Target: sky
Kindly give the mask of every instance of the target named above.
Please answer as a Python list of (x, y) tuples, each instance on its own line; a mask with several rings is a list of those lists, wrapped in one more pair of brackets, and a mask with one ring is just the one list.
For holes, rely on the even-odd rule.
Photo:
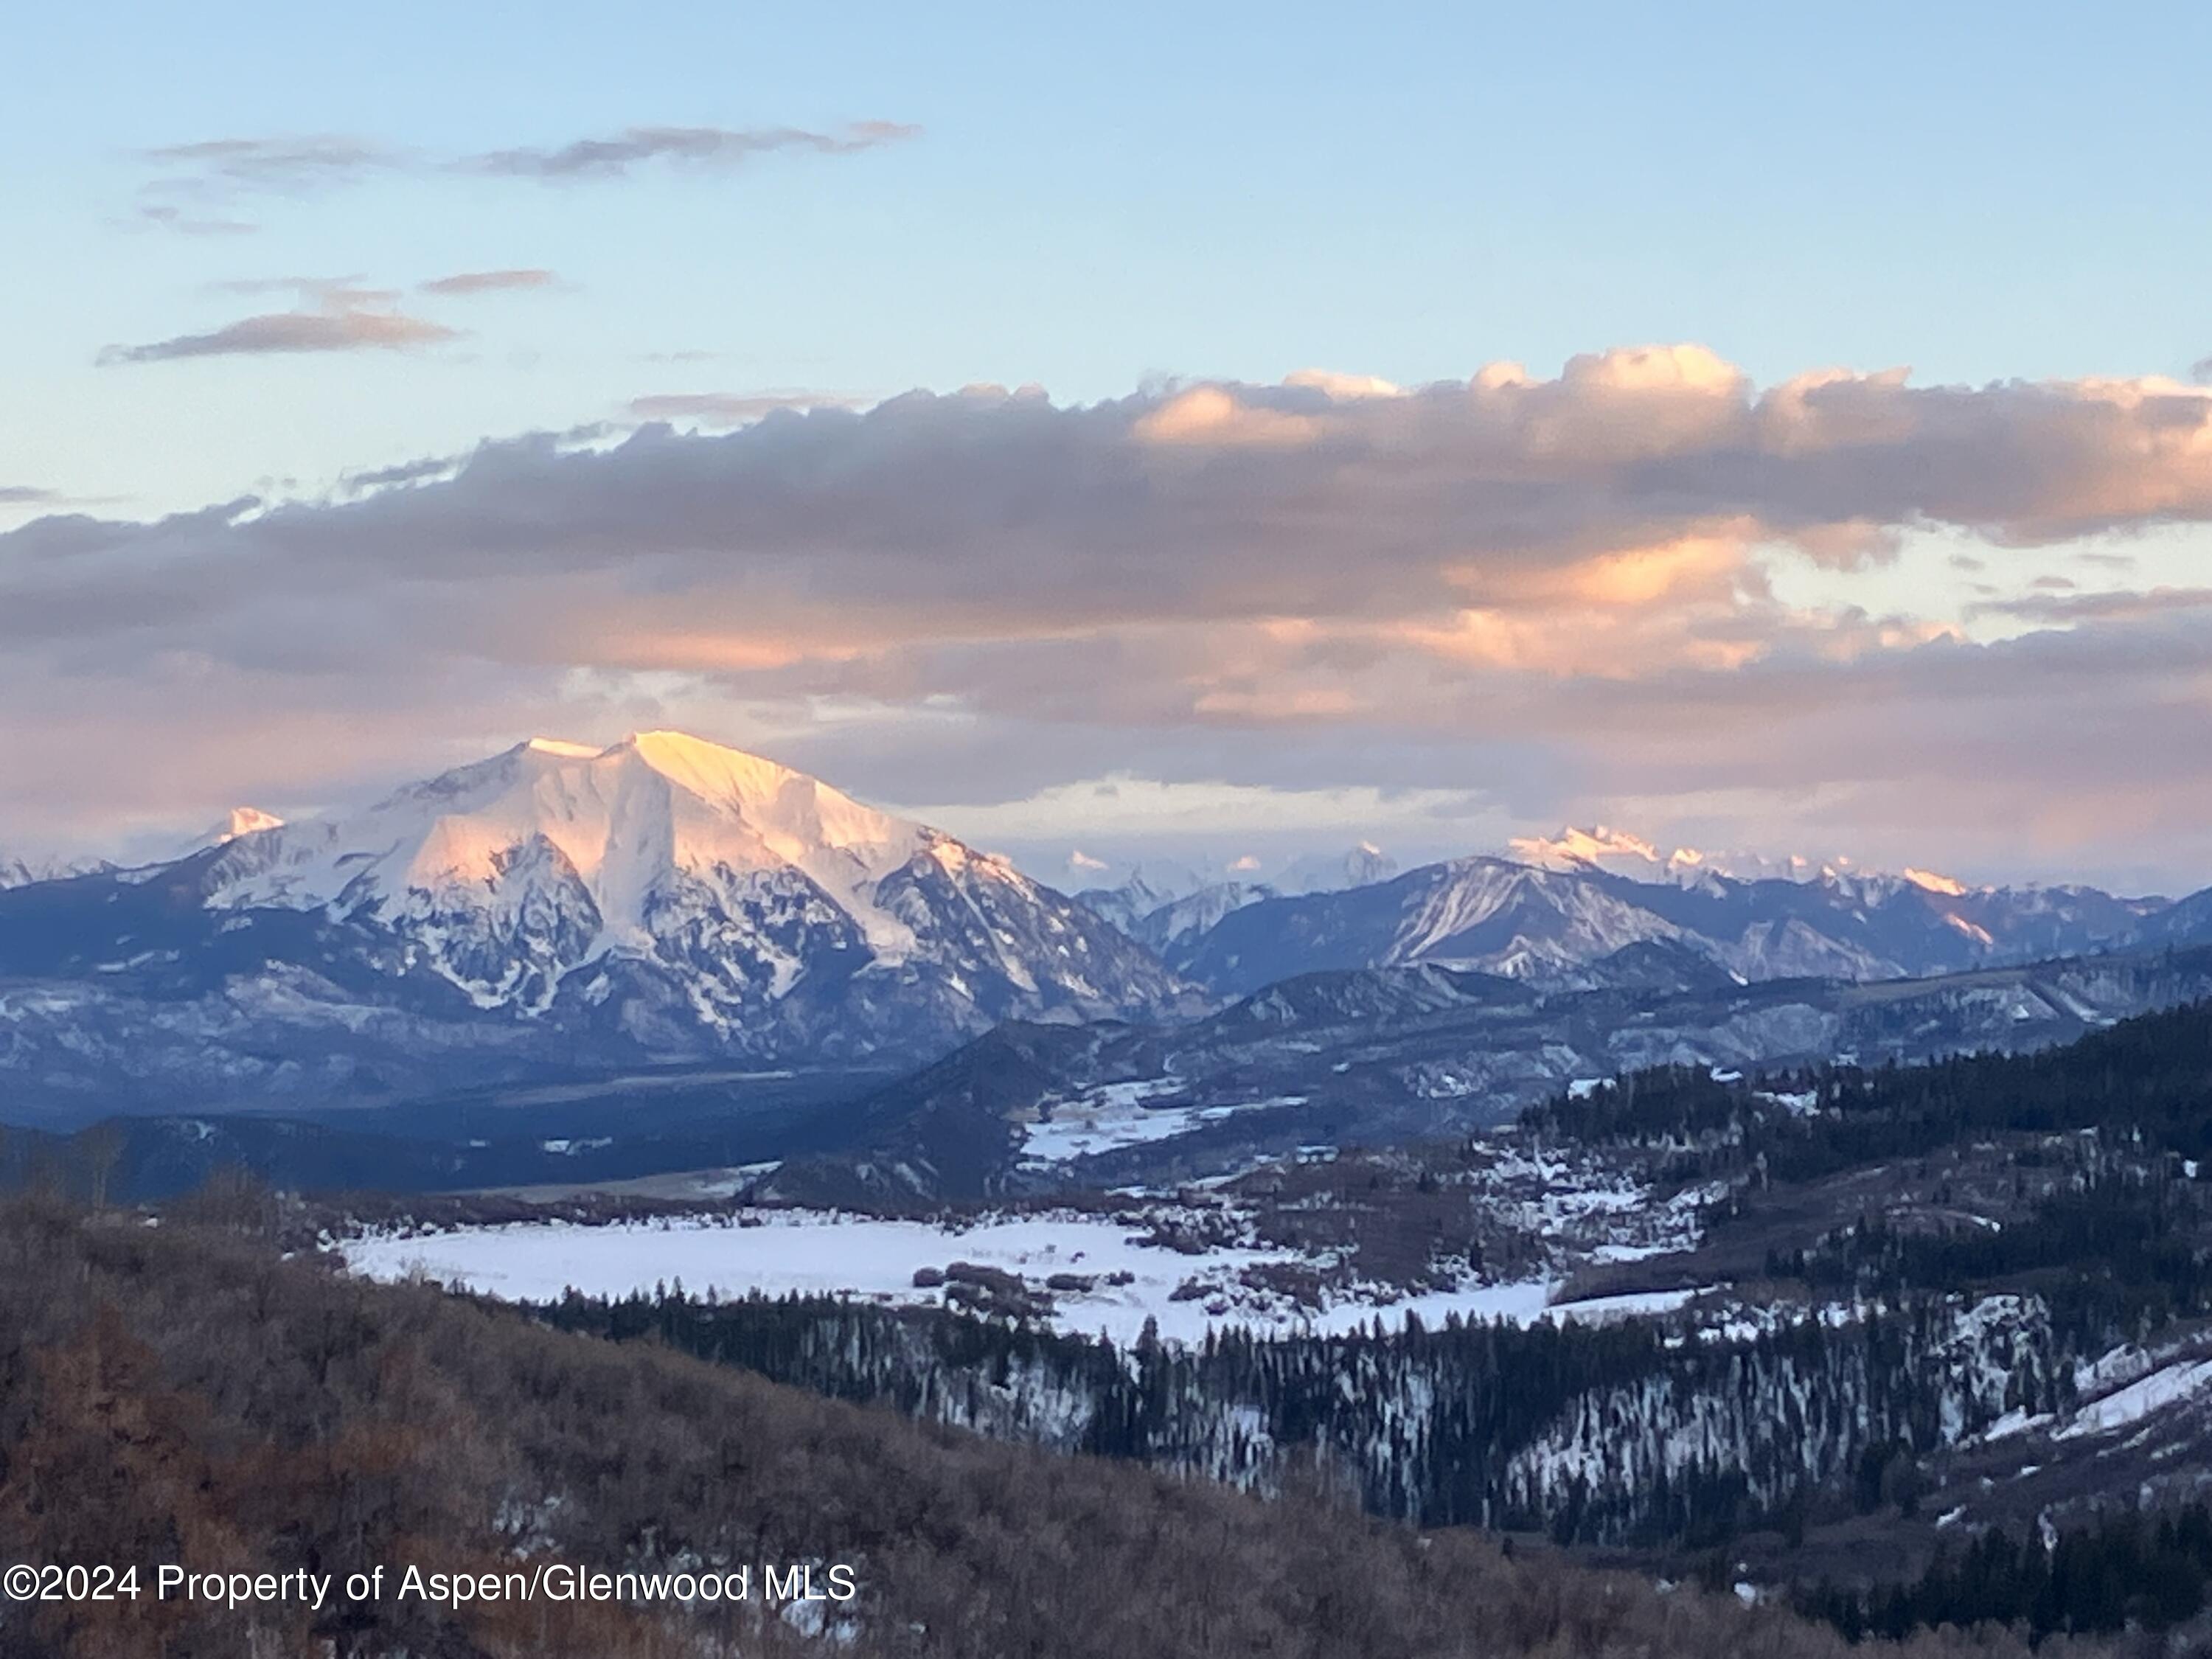
[(541, 732), (598, 742), (669, 725), (784, 759), (1073, 882), (1094, 862), (1281, 857), (1370, 839), (1407, 862), (1597, 821), (1676, 842), (2179, 892), (2212, 884), (2212, 419), (2211, 216), (2197, 114), (2212, 15), (2191, 7), (602, 7), (439, 4), (354, 14), (268, 6), (49, 8), (13, 21), (0, 131), (11, 245), (0, 283), (0, 853), (154, 848), (241, 805), (324, 810)]

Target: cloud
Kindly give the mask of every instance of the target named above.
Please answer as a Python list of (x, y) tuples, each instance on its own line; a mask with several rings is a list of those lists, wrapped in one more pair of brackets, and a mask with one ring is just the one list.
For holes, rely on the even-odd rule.
[(151, 148), (137, 154), (155, 174), (140, 186), (137, 213), (144, 224), (191, 235), (232, 235), (253, 233), (259, 227), (238, 214), (239, 204), (257, 196), (298, 199), (357, 184), (373, 176), (405, 172), (418, 165), (417, 157), (383, 145), (338, 134), (219, 138)]
[(2148, 621), (2191, 611), (2212, 611), (2212, 587), (2161, 587), (2139, 592), (2075, 592), (2041, 591), (2011, 599), (1978, 602), (1968, 609), (1972, 615), (2002, 617), (2053, 625), (2092, 621)]
[(672, 393), (647, 395), (634, 398), (628, 404), (629, 412), (641, 421), (660, 422), (691, 419), (709, 425), (729, 427), (749, 423), (781, 410), (800, 411), (815, 408), (851, 407), (858, 401), (841, 394), (799, 390), (740, 393)]
[(385, 488), (402, 487), (451, 477), (461, 464), (462, 457), (427, 457), (404, 463), (349, 472), (343, 480), (342, 489), (348, 494), (365, 493)]
[(215, 285), (218, 291), (245, 295), (289, 292), (296, 296), (300, 310), (251, 316), (205, 333), (185, 335), (142, 345), (110, 347), (99, 355), (100, 364), (137, 363), (220, 356), (249, 356), (406, 349), (459, 338), (459, 331), (395, 310), (398, 291), (362, 286), (360, 277), (283, 276), (230, 281)]
[[(968, 833), (991, 842), (1062, 844), (1075, 836), (1090, 835), (1120, 843), (1175, 836), (1232, 837), (1259, 825), (1342, 839), (1379, 829), (1401, 829), (1477, 813), (1482, 809), (1480, 795), (1466, 790), (1407, 789), (1384, 790), (1369, 787), (1282, 788), (1193, 781), (1167, 782), (1139, 775), (1122, 774), (1048, 787), (1019, 799), (985, 806), (921, 804), (918, 810), (939, 817), (958, 816)], [(1108, 862), (1078, 853), (1066, 861), (1073, 870), (1095, 872), (1109, 867)]]
[(225, 138), (158, 147), (141, 152), (143, 159), (168, 176), (151, 187), (198, 192), (218, 185), (234, 190), (298, 194), (356, 180), (369, 173), (407, 166), (408, 156), (385, 146), (341, 136)]
[(250, 316), (204, 333), (184, 335), (143, 344), (107, 348), (97, 360), (103, 365), (149, 362), (224, 356), (252, 356), (406, 349), (459, 338), (459, 331), (428, 320), (388, 310), (342, 307), (326, 311), (266, 313)]
[(89, 495), (21, 483), (0, 485), (0, 511), (18, 518), (39, 513), (53, 513), (64, 510), (75, 512), (94, 507), (112, 507), (130, 498), (110, 495)]
[(292, 276), (228, 280), (210, 285), (212, 292), (244, 295), (289, 292), (303, 304), (330, 310), (392, 304), (400, 296), (396, 289), (364, 287), (364, 279), (356, 275), (334, 277)]
[(259, 227), (249, 222), (229, 218), (217, 218), (191, 214), (173, 205), (156, 203), (142, 203), (137, 212), (143, 222), (185, 235), (204, 236), (250, 234), (257, 233)]
[(551, 270), (531, 268), (463, 272), (421, 283), (418, 287), (425, 293), (447, 296), (467, 296), (492, 292), (532, 289), (551, 286), (556, 280)]
[[(530, 729), (612, 738), (631, 725), (692, 725), (815, 768), (863, 794), (941, 808), (951, 826), (1075, 833), (1084, 787), (1121, 776), (1119, 825), (1156, 813), (1212, 831), (1385, 817), (1400, 845), (1589, 817), (1718, 845), (1814, 846), (1968, 872), (2138, 868), (2179, 886), (2212, 878), (2204, 720), (2212, 708), (2212, 607), (2144, 586), (2132, 598), (2036, 588), (2056, 545), (2212, 521), (2212, 394), (2166, 380), (2089, 380), (1919, 387), (1901, 373), (1820, 371), (1762, 389), (1712, 353), (1681, 346), (1590, 353), (1548, 379), (1504, 364), (1448, 384), (1392, 391), (1356, 379), (1165, 386), (1085, 407), (994, 388), (787, 411), (800, 393), (663, 393), (632, 412), (731, 422), (727, 432), (538, 434), (360, 477), (331, 501), (227, 507), (141, 526), (53, 517), (0, 537), (0, 699), (23, 716), (0, 727), (0, 775), (29, 780), (9, 810), (64, 824), (169, 815), (190, 825), (228, 798), (309, 801), (465, 757)], [(1995, 592), (1972, 612), (1900, 610), (1895, 561), (1921, 542), (1977, 560)], [(392, 301), (354, 282), (293, 287), (341, 318)], [(1817, 568), (1829, 599), (1795, 601), (1792, 574)]]
[(785, 126), (738, 128), (637, 125), (608, 137), (580, 138), (550, 145), (520, 145), (463, 155), (444, 155), (343, 135), (228, 137), (157, 147), (137, 152), (153, 174), (140, 186), (136, 210), (138, 222), (187, 235), (252, 234), (259, 226), (241, 213), (245, 204), (256, 199), (301, 199), (357, 186), (374, 179), (465, 174), (556, 181), (620, 179), (645, 166), (663, 162), (723, 172), (775, 152), (841, 156), (873, 150), (919, 137), (920, 127), (871, 118), (825, 131)]
[(921, 130), (915, 125), (880, 120), (854, 122), (830, 132), (782, 126), (736, 129), (706, 126), (635, 125), (609, 137), (579, 139), (553, 147), (518, 147), (483, 153), (460, 163), (466, 169), (491, 174), (550, 179), (621, 177), (640, 164), (667, 161), (708, 167), (730, 168), (768, 154), (792, 151), (832, 155), (857, 154), (916, 137)]

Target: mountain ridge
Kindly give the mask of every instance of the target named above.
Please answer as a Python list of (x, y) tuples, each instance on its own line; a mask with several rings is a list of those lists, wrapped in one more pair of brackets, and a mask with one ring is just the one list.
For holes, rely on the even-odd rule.
[(90, 1092), (118, 1066), (150, 1088), (162, 1073), (246, 1093), (343, 1092), (368, 1055), (410, 1088), (434, 1055), (458, 1068), (457, 1084), (497, 1080), (520, 1064), (621, 1066), (720, 1057), (846, 1064), (881, 1054), (921, 1060), (1009, 1018), (1065, 1020), (1172, 1012), (1189, 994), (1154, 956), (1073, 901), (939, 830), (872, 808), (794, 769), (678, 732), (641, 732), (602, 748), (540, 738), (393, 791), (366, 810), (256, 827), (179, 860), (0, 893), (0, 977), (46, 981), (0, 998), (0, 1073), (49, 1098)]
[(1979, 888), (1921, 871), (1743, 880), (1705, 869), (1692, 881), (1639, 880), (1583, 861), (1559, 870), (1478, 855), (1362, 882), (1388, 863), (1371, 846), (1328, 863), (1341, 886), (1300, 895), (1233, 885), (1146, 888), (1161, 902), (1134, 916), (1132, 887), (1070, 898), (939, 829), (872, 806), (787, 765), (678, 732), (647, 730), (603, 746), (541, 737), (395, 789), (366, 808), (287, 821), (241, 808), (184, 859), (21, 882), (0, 892), (0, 1076), (19, 1118), (66, 1124), (103, 1110), (290, 1109), (423, 1098), (526, 1079), (605, 1078), (663, 1065), (843, 1067), (922, 1065), (1003, 1022), (1129, 1022), (1164, 1030), (1301, 975), (1430, 967), (1523, 982), (1541, 992), (1692, 993), (1791, 978), (1869, 982), (2212, 939), (2206, 895), (2171, 906), (2077, 887)]
[[(1201, 930), (1162, 940), (1169, 964), (1223, 995), (1244, 995), (1289, 973), (1435, 963), (1515, 976), (1566, 981), (1631, 944), (1684, 945), (1746, 980), (1807, 975), (1869, 980), (1900, 977), (2106, 948), (2132, 939), (2166, 902), (2124, 899), (2085, 887), (1975, 888), (1917, 872), (1899, 875), (1826, 872), (1816, 878), (1741, 880), (1706, 870), (1692, 882), (1636, 878), (1586, 864), (1553, 869), (1485, 854), (1421, 866), (1384, 882), (1328, 894), (1267, 897), (1230, 909)], [(1139, 938), (1155, 926), (1148, 916), (1137, 923)]]

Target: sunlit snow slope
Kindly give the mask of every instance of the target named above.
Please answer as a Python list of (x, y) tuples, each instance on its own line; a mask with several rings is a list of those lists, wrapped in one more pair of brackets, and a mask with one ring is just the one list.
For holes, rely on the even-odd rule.
[(542, 738), (399, 791), (362, 814), (267, 828), (230, 842), (209, 872), (208, 903), (218, 908), (285, 907), (374, 920), (403, 934), (423, 963), (462, 988), (482, 1006), (544, 1011), (565, 994), (603, 1000), (624, 964), (645, 964), (675, 976), (693, 1013), (707, 1025), (734, 1026), (807, 987), (866, 978), (898, 984), (958, 1027), (1060, 1007), (1091, 1013), (1139, 1010), (1170, 991), (1168, 975), (1109, 927), (1010, 866), (927, 827), (865, 805), (823, 782), (775, 763), (678, 733), (647, 731), (604, 749)]

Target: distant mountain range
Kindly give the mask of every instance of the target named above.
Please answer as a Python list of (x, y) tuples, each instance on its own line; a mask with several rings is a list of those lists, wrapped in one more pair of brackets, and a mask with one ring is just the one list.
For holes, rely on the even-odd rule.
[(1361, 842), (1341, 854), (1310, 854), (1291, 860), (1265, 877), (1258, 859), (1241, 858), (1224, 873), (1209, 873), (1192, 866), (1168, 860), (1136, 863), (1117, 885), (1082, 888), (1076, 897), (1154, 949), (1209, 927), (1230, 911), (1261, 899), (1340, 890), (1386, 880), (1400, 872), (1399, 862), (1370, 842)]
[(1595, 964), (1638, 943), (1675, 946), (1744, 981), (1798, 975), (1862, 980), (1954, 972), (1982, 963), (2019, 962), (2128, 945), (2212, 938), (2212, 891), (2176, 906), (2162, 897), (2119, 897), (2085, 885), (1978, 887), (1915, 867), (1894, 874), (1863, 869), (1848, 859), (1770, 858), (1678, 848), (1668, 853), (1638, 836), (1601, 826), (1512, 842), (1509, 854), (1425, 866), (1401, 874), (1371, 846), (1322, 866), (1337, 875), (1297, 890), (1254, 881), (1176, 882), (1142, 866), (1120, 886), (1078, 896), (1180, 972), (1218, 995), (1242, 995), (1293, 973), (1435, 963), (1570, 988), (1588, 984)]
[(0, 890), (37, 882), (56, 880), (112, 868), (112, 865), (99, 860), (75, 861), (38, 855), (14, 855), (0, 851)]
[(2076, 954), (2133, 940), (2171, 906), (2163, 899), (2126, 899), (2085, 887), (1976, 888), (1917, 871), (1897, 876), (1825, 872), (1810, 879), (1739, 879), (1704, 869), (1692, 880), (1632, 878), (1586, 864), (1550, 869), (1497, 858), (1476, 857), (1421, 867), (1387, 881), (1333, 893), (1261, 899), (1228, 909), (1203, 929), (1169, 935), (1148, 915), (1137, 927), (1158, 938), (1168, 964), (1221, 994), (1243, 994), (1293, 973), (1431, 963), (1569, 986), (1589, 967), (1633, 944), (1678, 945), (1746, 981), (1797, 975), (1866, 980), (1958, 971), (1978, 964)]
[(1161, 1029), (1300, 975), (1429, 967), (1520, 982), (1544, 993), (1708, 992), (1777, 979), (1869, 981), (2212, 940), (2212, 891), (2175, 903), (2071, 886), (1978, 888), (1917, 870), (1890, 875), (1792, 860), (1784, 876), (1600, 830), (1518, 844), (1516, 858), (1472, 857), (1402, 872), (1374, 846), (1283, 866), (1264, 883), (1156, 866), (1072, 899), (940, 830), (866, 805), (805, 774), (690, 736), (649, 731), (605, 748), (540, 739), (400, 789), (367, 810), (291, 822), (241, 808), (173, 860), (139, 867), (0, 866), (0, 1114), (63, 1125), (113, 1110), (320, 1109), (672, 1066), (871, 1069), (924, 1063), (1002, 1022), (1124, 1021)]
[[(114, 859), (41, 855), (10, 855), (0, 850), (0, 890), (88, 875), (113, 872), (122, 867)], [(216, 847), (242, 835), (282, 825), (283, 819), (253, 807), (243, 806), (233, 809), (225, 818), (185, 844), (171, 848), (172, 857), (180, 857)]]
[(1775, 857), (1741, 851), (1721, 853), (1680, 846), (1662, 854), (1657, 842), (1601, 824), (1588, 829), (1568, 825), (1555, 836), (1516, 838), (1509, 842), (1505, 854), (1511, 860), (1554, 871), (1601, 870), (1637, 879), (1696, 886), (1716, 874), (1740, 880), (1784, 879), (1800, 882), (1860, 872), (1857, 862), (1844, 855), (1819, 860), (1796, 854)]

